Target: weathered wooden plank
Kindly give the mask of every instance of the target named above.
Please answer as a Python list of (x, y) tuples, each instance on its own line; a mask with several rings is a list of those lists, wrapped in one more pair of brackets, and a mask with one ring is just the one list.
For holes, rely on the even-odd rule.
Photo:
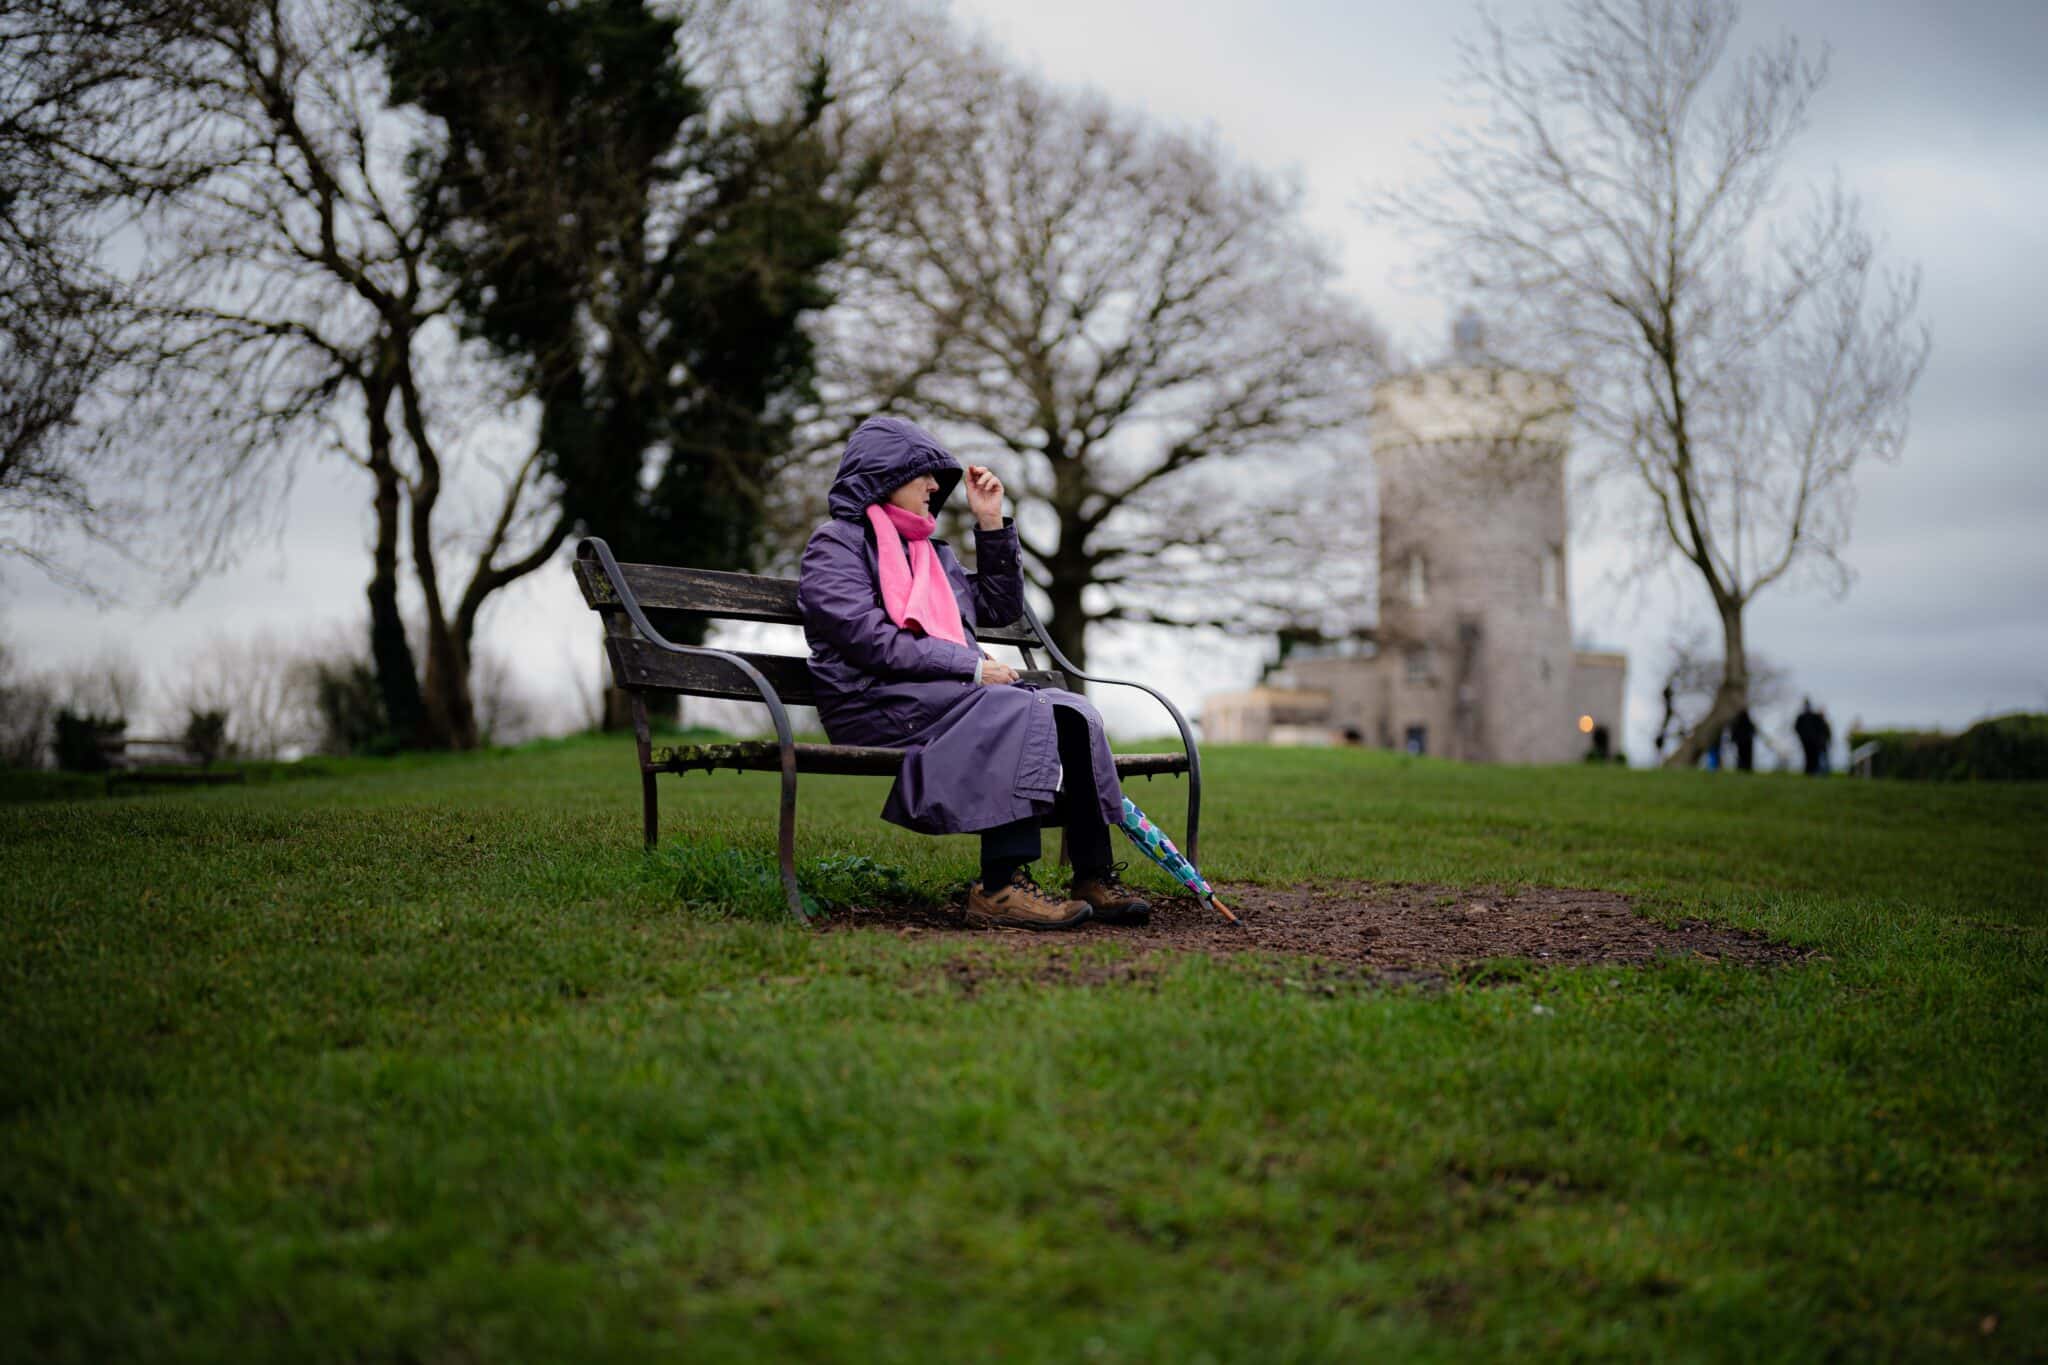
[[(780, 769), (780, 748), (774, 741), (744, 741), (726, 744), (664, 746), (653, 751), (653, 767), (670, 772), (723, 769), (774, 771)], [(798, 772), (851, 775), (890, 775), (899, 768), (906, 751), (902, 749), (799, 743), (795, 745)], [(1189, 767), (1185, 754), (1165, 753), (1161, 754), (1119, 754), (1114, 756), (1119, 778), (1183, 774)]]
[[(639, 564), (620, 564), (626, 583), (643, 608), (683, 611), (729, 619), (800, 624), (794, 580), (671, 566)], [(576, 560), (574, 568), (588, 605), (599, 609), (616, 603), (616, 596), (601, 565), (594, 560)]]
[[(671, 654), (642, 639), (613, 637), (604, 642), (612, 664), (614, 683), (623, 688), (650, 688), (697, 696), (761, 701), (759, 692), (744, 675), (725, 661), (707, 656)], [(760, 671), (786, 705), (815, 705), (815, 689), (805, 658), (734, 651)]]
[(146, 737), (118, 734), (101, 736), (100, 751), (105, 755), (110, 773), (146, 780), (169, 782), (239, 782), (245, 780), (241, 770), (225, 767), (218, 768), (191, 748), (182, 737)]
[[(620, 564), (627, 585), (657, 629), (662, 629), (676, 615), (800, 625), (795, 580), (671, 566), (636, 564)], [(617, 599), (600, 563), (580, 559), (574, 562), (575, 575), (588, 605), (600, 610), (616, 609)], [(977, 638), (986, 642), (1040, 646), (1028, 624), (1021, 621), (977, 630)]]
[[(650, 688), (698, 696), (760, 700), (759, 693), (740, 671), (721, 660), (699, 656), (671, 654), (636, 636), (614, 636), (604, 641), (616, 685), (625, 688)], [(785, 705), (816, 705), (816, 689), (804, 657), (733, 651), (759, 669)], [(1020, 671), (1020, 678), (1041, 687), (1064, 687), (1064, 676), (1054, 671)]]
[(1026, 620), (1021, 618), (1017, 621), (1001, 625), (987, 625), (976, 629), (975, 636), (979, 642), (1010, 644), (1032, 649), (1040, 649), (1044, 646)]
[[(675, 772), (728, 768), (739, 770), (780, 770), (779, 746), (773, 741), (744, 741), (736, 743), (661, 747), (654, 750), (653, 765), (661, 770)], [(794, 745), (799, 773), (859, 775), (890, 775), (899, 769), (904, 753), (902, 749), (798, 743)]]
[(1160, 753), (1156, 754), (1119, 754), (1113, 756), (1119, 778), (1126, 779), (1134, 777), (1175, 776), (1186, 773), (1189, 768), (1188, 756), (1183, 753)]

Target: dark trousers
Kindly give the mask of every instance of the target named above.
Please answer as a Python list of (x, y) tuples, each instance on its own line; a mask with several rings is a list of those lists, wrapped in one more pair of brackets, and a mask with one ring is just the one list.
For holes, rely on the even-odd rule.
[[(1093, 758), (1086, 719), (1061, 708), (1055, 710), (1058, 744), (1064, 780), (1056, 799), (1056, 813), (1066, 832), (1069, 857), (1077, 874), (1106, 872), (1111, 862), (1110, 835), (1099, 809), (1092, 769)], [(1041, 820), (1034, 815), (983, 831), (981, 848), (983, 885), (991, 890), (1006, 884), (1016, 869), (1042, 857)]]

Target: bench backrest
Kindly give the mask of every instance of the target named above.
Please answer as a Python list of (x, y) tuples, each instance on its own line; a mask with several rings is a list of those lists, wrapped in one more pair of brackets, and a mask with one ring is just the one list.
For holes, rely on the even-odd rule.
[[(736, 620), (801, 626), (796, 580), (662, 565), (620, 564), (619, 570), (653, 628), (673, 638), (687, 622), (702, 619)], [(627, 617), (600, 562), (581, 547), (573, 569), (587, 603), (603, 617), (607, 636), (606, 646), (616, 686), (758, 701), (760, 695), (745, 677), (721, 659), (670, 654), (642, 638)], [(731, 650), (758, 668), (786, 705), (815, 705), (815, 692), (806, 657)], [(1027, 621), (977, 628), (977, 640), (1037, 649), (1043, 645)]]

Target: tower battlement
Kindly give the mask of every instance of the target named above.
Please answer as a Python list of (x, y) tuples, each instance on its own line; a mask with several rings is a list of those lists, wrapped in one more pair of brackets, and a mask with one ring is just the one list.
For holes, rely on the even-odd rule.
[(1535, 446), (1566, 446), (1573, 414), (1569, 386), (1558, 376), (1492, 366), (1450, 366), (1391, 377), (1375, 386), (1371, 410), (1374, 449), (1453, 442), (1517, 440)]

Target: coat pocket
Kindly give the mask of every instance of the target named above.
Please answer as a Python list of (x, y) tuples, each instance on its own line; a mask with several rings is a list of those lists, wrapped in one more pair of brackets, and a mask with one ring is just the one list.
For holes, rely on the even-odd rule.
[(1050, 800), (1057, 795), (1060, 776), (1060, 760), (1053, 708), (1044, 698), (1033, 695), (1027, 710), (1026, 731), (1020, 754), (1015, 785), (1018, 794), (1034, 799)]

